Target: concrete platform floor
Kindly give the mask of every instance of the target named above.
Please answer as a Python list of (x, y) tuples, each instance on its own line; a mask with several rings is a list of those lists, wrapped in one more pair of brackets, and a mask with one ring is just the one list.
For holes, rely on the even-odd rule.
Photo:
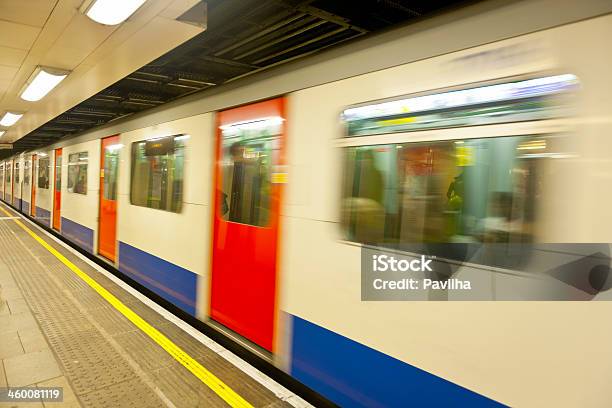
[[(58, 386), (64, 389), (64, 402), (0, 403), (0, 407), (211, 407), (228, 405), (220, 396), (117, 310), (62, 262), (39, 243), (13, 220), (0, 214), (0, 330), (0, 387), (41, 386)], [(48, 236), (39, 228), (22, 220), (24, 224), (50, 245), (213, 374), (254, 407), (274, 407), (309, 406), (303, 400), (277, 385), (273, 392), (224, 358), (224, 353), (230, 353), (211, 340), (200, 342), (152, 309), (74, 253)], [(0, 206), (14, 214), (4, 203)]]

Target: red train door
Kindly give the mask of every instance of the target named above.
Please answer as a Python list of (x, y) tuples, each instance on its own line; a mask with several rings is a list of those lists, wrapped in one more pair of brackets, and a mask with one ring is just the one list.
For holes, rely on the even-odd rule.
[(36, 214), (36, 196), (37, 184), (38, 184), (36, 167), (37, 163), (37, 156), (35, 153), (32, 157), (32, 164), (31, 168), (32, 174), (31, 181), (32, 185), (31, 192), (31, 202), (30, 215), (35, 218)]
[(55, 149), (55, 162), (54, 185), (54, 195), (53, 218), (53, 228), (58, 231), (60, 230), (61, 220), (61, 178), (62, 156), (62, 148)]
[(100, 189), (98, 253), (111, 261), (115, 261), (116, 257), (116, 231), (117, 209), (117, 183), (119, 160), (119, 153), (121, 146), (119, 143), (119, 135), (116, 135), (102, 139), (100, 181)]
[(284, 97), (219, 112), (217, 116), (217, 158), (215, 172), (215, 183), (213, 224), (214, 232), (213, 240), (210, 314), (213, 319), (266, 349), (272, 351), (273, 345), (276, 293), (277, 254), (280, 204), (283, 178), (280, 171), (284, 162)]

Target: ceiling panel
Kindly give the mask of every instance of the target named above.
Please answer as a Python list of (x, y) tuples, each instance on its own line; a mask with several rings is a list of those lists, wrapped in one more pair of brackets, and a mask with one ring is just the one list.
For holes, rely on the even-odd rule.
[(14, 22), (0, 20), (0, 46), (28, 50), (34, 43), (41, 30), (40, 28), (21, 24), (13, 23)]
[(43, 27), (51, 12), (58, 1), (56, 0), (0, 0), (0, 15), (3, 20), (36, 27)]
[(11, 66), (15, 66), (19, 67), (23, 61), (27, 54), (27, 50), (20, 49), (0, 46), (0, 65)]
[(0, 65), (0, 80), (12, 80), (19, 68), (14, 66), (8, 66)]
[(90, 19), (82, 14), (78, 13), (73, 16), (68, 25), (41, 60), (42, 65), (68, 69), (72, 70), (81, 63), (113, 33), (116, 27), (105, 26), (98, 24), (92, 25)]
[[(0, 114), (7, 110), (26, 112), (24, 117), (14, 125), (5, 129), (6, 133), (0, 138), (0, 142), (9, 143), (15, 141), (144, 65), (203, 31), (205, 27), (175, 20), (172, 14), (181, 15), (197, 4), (200, 0), (162, 0), (148, 1), (125, 22), (116, 26), (106, 26), (94, 22), (78, 10), (84, 0), (28, 1), (10, 1), (0, 0), (0, 51), (9, 50), (4, 58), (0, 53)], [(70, 70), (71, 74), (55, 89), (41, 101), (29, 102), (21, 99), (18, 94), (38, 65)], [(16, 21), (42, 24), (42, 28), (5, 21), (5, 14)], [(39, 142), (47, 140), (42, 135), (49, 132), (40, 133), (30, 139)], [(31, 141), (23, 140), (23, 146), (32, 145)], [(31, 20), (27, 20), (26, 14), (30, 14)], [(96, 120), (87, 122), (95, 124)]]
[(2, 95), (6, 90), (7, 90), (9, 86), (11, 81), (9, 80), (1, 80), (0, 78), (0, 99)]

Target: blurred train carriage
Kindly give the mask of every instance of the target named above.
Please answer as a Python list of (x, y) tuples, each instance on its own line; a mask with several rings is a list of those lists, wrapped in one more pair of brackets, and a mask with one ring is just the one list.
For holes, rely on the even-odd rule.
[[(109, 264), (169, 302), (236, 340), (337, 404), (351, 406), (405, 406), (411, 403), (493, 403), (488, 398), (512, 405), (608, 405), (612, 396), (592, 378), (608, 378), (612, 332), (603, 322), (608, 318), (610, 303), (496, 302), (445, 302), (361, 302), (360, 271), (362, 246), (439, 255), (453, 265), (452, 275), (486, 283), (486, 299), (508, 299), (507, 289), (519, 291), (533, 286), (534, 258), (514, 256), (507, 247), (548, 243), (611, 242), (608, 182), (612, 169), (609, 158), (612, 103), (609, 69), (612, 53), (600, 40), (612, 37), (612, 5), (594, 0), (572, 5), (540, 0), (509, 3), (494, 10), (479, 4), (437, 19), (433, 27), (426, 21), (326, 51), (207, 92), (191, 96), (0, 163), (0, 198)], [(609, 292), (561, 282), (564, 299), (610, 299)], [(478, 252), (486, 243), (507, 248), (500, 252)], [(561, 350), (585, 350), (585, 359)], [(355, 370), (355, 361), (367, 362), (366, 370)]]

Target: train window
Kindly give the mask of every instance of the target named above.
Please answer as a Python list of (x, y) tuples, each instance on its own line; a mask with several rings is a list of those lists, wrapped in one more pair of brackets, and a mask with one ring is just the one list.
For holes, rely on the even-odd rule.
[(8, 185), (11, 181), (12, 166), (8, 162), (6, 169), (7, 169), (6, 174), (6, 182)]
[(538, 159), (546, 156), (551, 143), (550, 138), (522, 136), (351, 147), (345, 149), (345, 166), (341, 221), (347, 240), (401, 249), (417, 244), (479, 243), (526, 243), (531, 241), (535, 202), (539, 197)]
[(130, 201), (134, 205), (157, 209), (179, 213), (182, 209), (183, 189), (185, 140), (190, 136), (187, 135), (176, 135), (132, 143), (131, 151), (132, 157)]
[(45, 189), (49, 189), (49, 169), (50, 163), (49, 158), (45, 156), (46, 157), (40, 157), (38, 164), (38, 188)]
[(222, 127), (222, 162), (221, 166), (222, 190), (218, 197), (220, 201), (220, 215), (224, 220), (257, 226), (266, 226), (269, 220), (271, 185), (271, 173), (272, 165), (278, 153), (278, 137), (281, 131), (282, 118), (267, 118), (261, 120)]
[(67, 189), (69, 193), (87, 194), (87, 182), (88, 160), (88, 152), (81, 152), (79, 153), (74, 153), (69, 155), (68, 170), (68, 176)]
[(117, 144), (113, 145), (110, 145), (105, 148), (104, 155), (104, 176), (103, 180), (104, 184), (103, 189), (103, 197), (107, 200), (117, 200), (117, 185), (120, 149), (123, 145)]
[(20, 170), (19, 172), (20, 167), (20, 163), (18, 162), (16, 162), (15, 165), (15, 175), (14, 179), (16, 184), (18, 184), (20, 181)]
[(569, 74), (559, 75), (495, 84), (465, 89), (379, 102), (345, 109), (342, 116), (346, 124), (348, 137), (414, 131), (427, 129), (468, 126), (497, 123), (505, 123), (565, 116), (569, 105), (567, 97), (579, 86), (576, 76)]
[(29, 186), (30, 184), (31, 176), (30, 171), (31, 173), (31, 163), (29, 160), (25, 160), (24, 165), (24, 183)]
[(62, 175), (61, 171), (62, 163), (62, 157), (63, 156), (60, 155), (56, 156), (55, 169), (55, 191), (61, 191), (61, 181)]

